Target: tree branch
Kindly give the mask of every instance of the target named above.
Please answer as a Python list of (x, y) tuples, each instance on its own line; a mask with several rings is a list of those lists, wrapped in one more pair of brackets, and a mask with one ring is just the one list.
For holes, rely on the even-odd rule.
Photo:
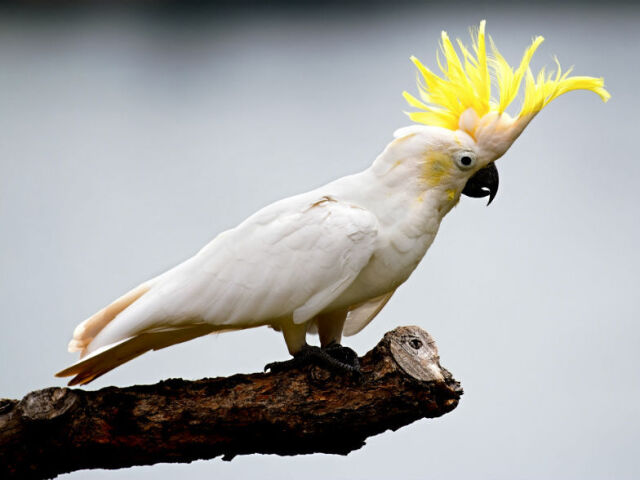
[(360, 359), (363, 373), (359, 376), (338, 375), (313, 366), (276, 373), (239, 374), (230, 377), (189, 381), (173, 379), (151, 385), (122, 388), (110, 387), (95, 391), (54, 387), (28, 393), (22, 400), (0, 400), (0, 478), (51, 478), (61, 473), (90, 468), (111, 469), (162, 462), (187, 462), (221, 456), (228, 461), (237, 455), (257, 453), (287, 455), (314, 453), (346, 454), (363, 446), (366, 438), (389, 429), (395, 430), (419, 419), (441, 416), (457, 407), (462, 389), (449, 372), (441, 367), (435, 343), (428, 333), (417, 327), (400, 327), (386, 334), (377, 346)]

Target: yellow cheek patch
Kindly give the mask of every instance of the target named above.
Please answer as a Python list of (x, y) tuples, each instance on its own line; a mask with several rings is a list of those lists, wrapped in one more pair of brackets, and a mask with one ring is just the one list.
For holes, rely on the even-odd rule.
[(431, 152), (426, 155), (426, 159), (423, 170), (422, 179), (430, 186), (436, 186), (440, 184), (444, 178), (449, 175), (453, 165), (450, 157), (444, 153), (436, 152)]
[(448, 200), (452, 201), (455, 199), (457, 191), (453, 189), (447, 189), (446, 192)]

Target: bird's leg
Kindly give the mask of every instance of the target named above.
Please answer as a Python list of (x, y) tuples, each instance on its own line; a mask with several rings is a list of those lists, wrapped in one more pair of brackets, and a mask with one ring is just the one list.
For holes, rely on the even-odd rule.
[(340, 344), (345, 321), (348, 313), (348, 309), (342, 309), (326, 313), (321, 314), (315, 317), (318, 328), (318, 332), (321, 346), (326, 353), (342, 364), (354, 370), (359, 371), (360, 367), (357, 353), (351, 349)]
[(348, 310), (343, 309), (341, 310), (318, 314), (314, 319), (317, 326), (321, 347), (325, 348), (331, 345), (335, 344), (339, 345), (342, 337), (342, 333), (347, 316)]

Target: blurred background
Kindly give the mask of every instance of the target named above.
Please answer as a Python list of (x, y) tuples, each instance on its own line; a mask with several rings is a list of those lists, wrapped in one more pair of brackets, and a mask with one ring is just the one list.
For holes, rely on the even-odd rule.
[[(486, 17), (488, 30), (507, 59), (516, 64), (535, 34), (547, 38), (534, 59), (534, 68), (553, 64), (553, 55), (577, 74), (603, 76), (613, 98), (605, 106), (595, 94), (576, 92), (556, 100), (537, 117), (498, 165), (501, 173), (500, 193), (489, 209), (482, 200), (464, 198), (443, 222), (438, 238), (415, 273), (366, 331), (344, 342), (364, 354), (385, 332), (401, 324), (419, 324), (437, 338), (443, 364), (462, 382), (466, 395), (451, 414), (369, 439), (365, 447), (345, 457), (322, 455), (284, 457), (256, 455), (182, 465), (159, 465), (116, 471), (83, 471), (61, 477), (71, 479), (260, 478), (441, 479), (639, 479), (640, 399), (639, 199), (640, 163), (637, 158), (640, 9), (627, 3), (556, 3), (360, 2), (195, 3), (131, 2), (118, 7), (70, 2), (55, 5), (17, 3), (0, 7), (0, 295), (2, 334), (0, 338), (0, 397), (19, 398), (31, 390), (64, 383), (52, 374), (76, 359), (65, 348), (75, 325), (130, 288), (185, 259), (214, 237), (266, 204), (367, 167), (391, 139), (393, 130), (409, 123), (401, 91), (415, 92), (415, 71), (408, 58), (414, 53), (433, 69), (441, 29), (468, 42), (468, 28)], [(282, 336), (265, 328), (203, 338), (141, 357), (93, 382), (88, 388), (153, 382), (170, 377), (198, 378), (261, 370), (266, 362), (288, 358)]]

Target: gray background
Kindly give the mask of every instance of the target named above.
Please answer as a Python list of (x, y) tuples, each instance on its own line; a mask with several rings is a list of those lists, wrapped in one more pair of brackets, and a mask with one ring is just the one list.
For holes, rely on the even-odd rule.
[[(467, 27), (484, 18), (503, 55), (515, 64), (535, 33), (547, 37), (533, 65), (551, 64), (553, 54), (578, 74), (604, 76), (613, 99), (605, 105), (593, 94), (578, 92), (559, 98), (538, 116), (499, 164), (502, 188), (490, 209), (481, 201), (464, 198), (447, 218), (425, 260), (373, 324), (346, 343), (364, 354), (388, 330), (400, 324), (419, 324), (436, 337), (443, 362), (463, 384), (466, 395), (453, 413), (372, 438), (364, 448), (345, 457), (318, 455), (290, 458), (258, 456), (112, 471), (81, 471), (64, 478), (262, 478), (455, 478), (529, 479), (639, 478), (640, 470), (639, 298), (638, 149), (639, 10), (619, 4), (521, 7), (469, 4), (448, 8), (420, 3), (389, 7), (362, 3), (346, 8), (270, 8), (202, 11), (1, 11), (0, 26), (0, 300), (2, 316), (0, 396), (18, 398), (33, 389), (64, 383), (51, 375), (76, 359), (65, 351), (73, 326), (131, 287), (190, 256), (219, 232), (234, 225), (265, 204), (366, 167), (390, 140), (393, 129), (408, 124), (401, 90), (415, 91), (411, 53), (433, 67), (440, 29), (468, 40)], [(197, 378), (260, 370), (266, 362), (287, 357), (280, 335), (265, 329), (207, 337), (141, 357), (91, 384), (90, 388), (153, 382), (170, 377)]]

